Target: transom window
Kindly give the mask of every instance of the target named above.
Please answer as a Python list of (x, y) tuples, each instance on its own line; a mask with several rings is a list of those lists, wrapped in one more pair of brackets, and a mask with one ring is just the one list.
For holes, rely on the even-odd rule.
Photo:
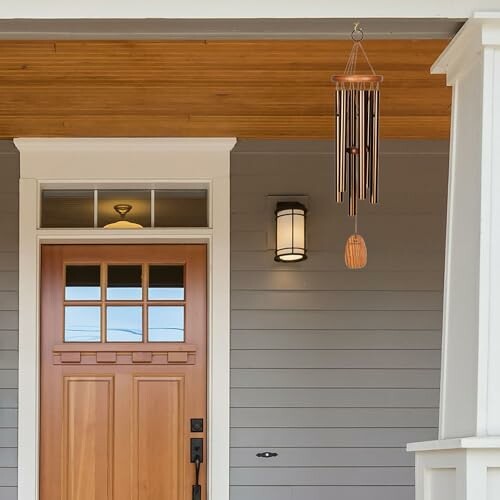
[(207, 189), (43, 189), (41, 195), (41, 219), (40, 224), (42, 228), (104, 228), (117, 229), (157, 227), (208, 227)]
[(102, 263), (104, 264), (73, 264), (65, 266), (64, 321), (64, 342), (184, 342), (184, 330), (185, 290), (183, 265), (125, 264)]

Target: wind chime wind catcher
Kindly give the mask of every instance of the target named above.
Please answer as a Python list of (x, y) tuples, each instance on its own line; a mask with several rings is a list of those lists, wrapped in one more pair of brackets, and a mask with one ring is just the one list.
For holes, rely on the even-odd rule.
[[(379, 202), (379, 87), (384, 77), (376, 74), (362, 45), (364, 34), (357, 22), (351, 34), (353, 45), (343, 74), (332, 76), (332, 80), (336, 85), (336, 202), (342, 203), (346, 192), (348, 201), (348, 215), (355, 218), (355, 233), (349, 237), (346, 244), (345, 259), (348, 268), (357, 269), (365, 267), (367, 260), (366, 246), (363, 237), (357, 233), (358, 200), (369, 200), (373, 205)], [(363, 56), (371, 73), (357, 73), (358, 54)]]

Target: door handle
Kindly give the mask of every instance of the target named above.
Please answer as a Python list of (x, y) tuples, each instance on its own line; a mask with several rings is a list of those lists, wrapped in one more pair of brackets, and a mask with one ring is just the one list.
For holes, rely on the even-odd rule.
[(199, 477), (200, 473), (201, 463), (203, 463), (203, 438), (191, 438), (191, 447), (190, 460), (195, 466), (195, 483), (192, 488), (192, 500), (201, 500), (201, 486), (199, 483)]

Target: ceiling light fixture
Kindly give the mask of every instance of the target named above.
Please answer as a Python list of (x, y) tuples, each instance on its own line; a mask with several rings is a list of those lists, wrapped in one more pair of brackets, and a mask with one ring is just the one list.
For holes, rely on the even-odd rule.
[(105, 225), (104, 228), (109, 229), (138, 229), (143, 227), (142, 225), (135, 223), (125, 219), (126, 215), (133, 209), (132, 205), (128, 204), (118, 204), (113, 207), (115, 211), (121, 217), (118, 221)]

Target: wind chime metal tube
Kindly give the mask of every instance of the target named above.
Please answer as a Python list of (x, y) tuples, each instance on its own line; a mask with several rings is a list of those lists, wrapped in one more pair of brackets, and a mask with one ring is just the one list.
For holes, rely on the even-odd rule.
[[(346, 124), (347, 102), (347, 93), (345, 89), (341, 89), (340, 94), (341, 98), (340, 113), (340, 129), (341, 137), (339, 142), (340, 144), (340, 151), (338, 159), (340, 167), (340, 188), (341, 192), (345, 192), (346, 188), (346, 173), (345, 169), (346, 147)], [(342, 195), (341, 200), (342, 202)]]
[(365, 99), (365, 90), (359, 90), (359, 129), (360, 133), (359, 142), (359, 147), (360, 151), (359, 156), (359, 191), (358, 195), (360, 200), (366, 199), (367, 190), (366, 173), (366, 154), (367, 150), (366, 143), (366, 133), (365, 122), (366, 118)]
[[(342, 204), (346, 191), (348, 200), (348, 212), (350, 216), (357, 216), (358, 200), (364, 200), (368, 198), (373, 205), (379, 202), (379, 86), (384, 77), (376, 74), (368, 59), (361, 42), (364, 33), (356, 26), (351, 36), (354, 43), (346, 67), (344, 74), (332, 76), (332, 80), (336, 85), (336, 201)], [(356, 74), (357, 59), (359, 52), (363, 55), (371, 71), (371, 74)]]
[(356, 105), (356, 91), (352, 89), (349, 95), (350, 99), (350, 111), (349, 115), (350, 121), (350, 140), (349, 144), (351, 145), (348, 151), (349, 171), (349, 183), (350, 187), (349, 198), (349, 215), (353, 216), (357, 214), (356, 179), (356, 170), (357, 156), (354, 151), (357, 143), (357, 128)]
[(378, 134), (379, 124), (379, 92), (374, 90), (372, 93), (372, 101), (373, 105), (372, 112), (373, 121), (371, 129), (372, 136), (371, 163), (371, 167), (372, 171), (371, 176), (372, 181), (371, 184), (371, 191), (370, 202), (373, 204), (377, 204), (379, 200), (379, 138)]
[[(336, 199), (337, 203), (341, 203), (343, 200), (343, 192), (340, 188), (342, 184), (342, 175), (343, 171), (342, 167), (336, 169), (336, 184), (337, 188), (336, 191)], [(342, 92), (339, 88), (336, 91), (336, 101), (339, 107), (336, 113), (336, 129), (340, 130), (341, 126), (341, 114), (340, 110), (342, 106)], [(340, 159), (342, 153), (341, 145), (340, 141), (336, 141), (336, 157)], [(339, 160), (339, 165), (341, 163)]]

